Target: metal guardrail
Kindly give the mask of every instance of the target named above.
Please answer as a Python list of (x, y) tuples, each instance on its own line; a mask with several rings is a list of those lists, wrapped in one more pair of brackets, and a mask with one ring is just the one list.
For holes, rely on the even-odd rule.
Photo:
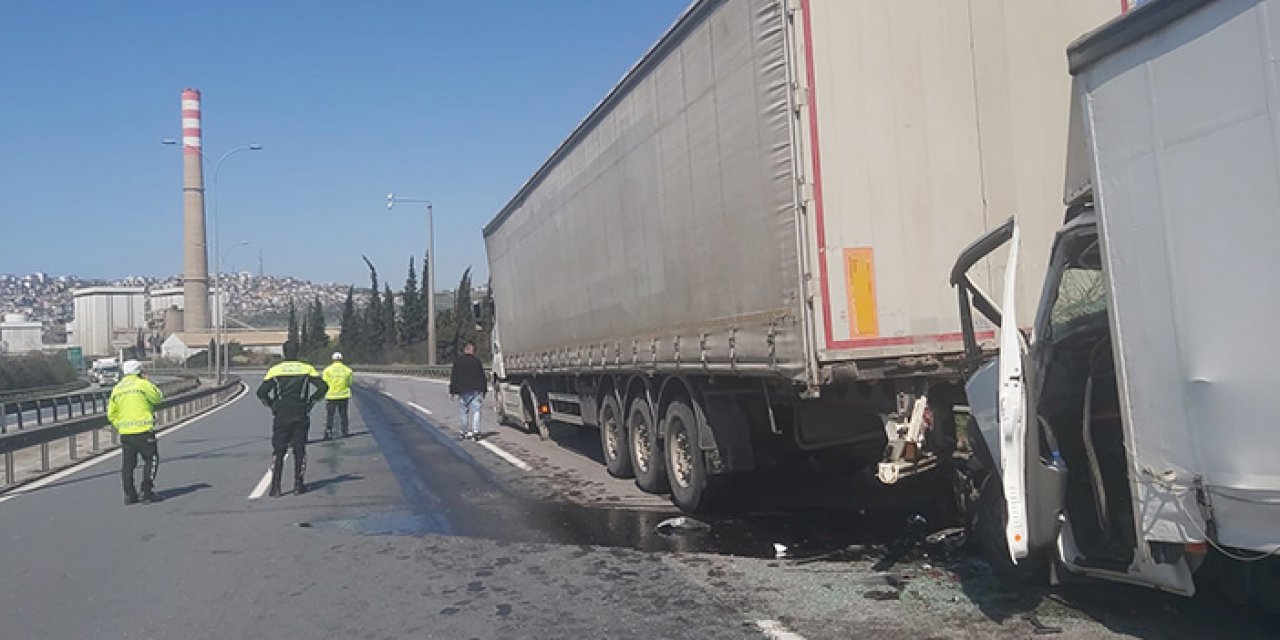
[(40, 397), (67, 393), (84, 387), (88, 385), (87, 381), (83, 379), (77, 379), (75, 381), (63, 384), (30, 388), (4, 392), (0, 393), (0, 402), (10, 402), (28, 399), (35, 397)]
[[(110, 425), (105, 416), (105, 399), (102, 412), (72, 420), (66, 420), (40, 428), (23, 430), (0, 436), (0, 452), (3, 456), (5, 464), (4, 486), (15, 483), (14, 452), (34, 447), (41, 447), (41, 471), (48, 471), (50, 466), (49, 449), (51, 444), (62, 439), (67, 439), (70, 460), (77, 460), (77, 436), (86, 432), (92, 432), (91, 453), (96, 454), (102, 450), (99, 438), (99, 430)], [(237, 393), (241, 385), (240, 379), (233, 377), (220, 386), (199, 388), (199, 379), (192, 378), (171, 381), (157, 386), (169, 385), (176, 395), (165, 399), (154, 410), (156, 429), (158, 429), (209, 409), (225, 401)], [(119, 435), (113, 431), (111, 435), (112, 446), (119, 444)], [(95, 392), (91, 394), (71, 394), (76, 395), (97, 395), (105, 392)], [(184, 384), (183, 391), (177, 390)]]
[[(0, 435), (7, 434), (14, 427), (20, 431), (26, 429), (32, 421), (25, 416), (34, 411), (34, 425), (38, 427), (48, 422), (53, 422), (74, 417), (77, 407), (81, 416), (105, 412), (111, 391), (110, 387), (97, 390), (0, 402)], [(157, 383), (157, 385), (166, 396), (186, 392), (199, 386), (199, 378), (189, 375), (184, 377)], [(52, 418), (45, 419), (46, 410), (52, 413)], [(60, 412), (65, 410), (65, 417), (60, 418)]]
[(435, 378), (449, 378), (451, 369), (450, 365), (437, 365), (433, 366), (423, 365), (357, 365), (352, 367), (357, 375), (362, 372), (395, 374)]

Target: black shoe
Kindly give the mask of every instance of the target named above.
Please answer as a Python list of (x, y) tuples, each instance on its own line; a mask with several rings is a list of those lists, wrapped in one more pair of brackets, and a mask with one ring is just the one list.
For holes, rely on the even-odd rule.
[(124, 499), (124, 505), (133, 505), (138, 503), (139, 499), (137, 495), (126, 495)]
[(302, 477), (300, 476), (295, 478), (294, 491), (295, 495), (301, 495), (306, 494), (308, 490)]
[(349, 437), (349, 435), (350, 435), (348, 431), (344, 429), (341, 433), (342, 437)]
[(270, 488), (268, 495), (270, 497), (279, 497), (283, 494), (279, 486), (273, 484)]
[(147, 503), (156, 503), (162, 501), (162, 498), (150, 491), (142, 492), (141, 501)]
[(323, 435), (323, 441), (327, 441), (331, 440), (332, 436), (331, 432), (327, 430), (326, 430)]

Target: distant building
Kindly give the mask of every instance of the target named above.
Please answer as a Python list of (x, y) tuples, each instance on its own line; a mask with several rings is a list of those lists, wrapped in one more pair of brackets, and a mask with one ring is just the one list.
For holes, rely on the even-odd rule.
[[(181, 287), (153, 288), (148, 295), (149, 308), (148, 317), (153, 327), (163, 327), (165, 319), (167, 313), (174, 310), (184, 311), (184, 289)], [(221, 309), (225, 308), (229, 297), (228, 292), (224, 290), (220, 296), (224, 304), (220, 307), (216, 302), (217, 296), (211, 293), (209, 297), (209, 310), (215, 326), (219, 323)]]
[(43, 346), (43, 323), (28, 320), (24, 314), (6, 314), (0, 324), (0, 353), (18, 354), (41, 350)]
[[(223, 338), (225, 343), (237, 343), (246, 351), (256, 353), (281, 356), (284, 342), (288, 339), (288, 331), (224, 331)], [(191, 357), (207, 351), (213, 336), (211, 332), (178, 332), (169, 336), (161, 345), (161, 355), (167, 359), (184, 361)], [(325, 330), (331, 341), (336, 342), (340, 332), (337, 328)]]
[(81, 346), (84, 356), (106, 356), (114, 354), (119, 349), (135, 346), (138, 330), (146, 328), (145, 301), (145, 291), (143, 287), (92, 287), (73, 291), (73, 329), (69, 335), (69, 340), (74, 340), (73, 346)]

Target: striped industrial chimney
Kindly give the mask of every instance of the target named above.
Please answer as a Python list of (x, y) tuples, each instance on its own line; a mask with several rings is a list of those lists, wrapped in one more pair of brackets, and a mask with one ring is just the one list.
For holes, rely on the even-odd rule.
[(200, 91), (188, 88), (182, 91), (182, 138), (184, 173), (183, 182), (184, 204), (184, 329), (188, 332), (208, 330), (210, 326), (208, 276), (202, 156)]

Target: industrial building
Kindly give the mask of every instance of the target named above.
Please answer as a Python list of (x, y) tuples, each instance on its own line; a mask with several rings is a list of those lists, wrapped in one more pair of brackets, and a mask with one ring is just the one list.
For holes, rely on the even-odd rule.
[[(222, 339), (226, 344), (237, 343), (247, 352), (281, 356), (283, 344), (288, 338), (288, 331), (225, 331)], [(168, 360), (184, 361), (192, 356), (197, 355), (208, 350), (208, 345), (213, 339), (213, 334), (208, 332), (181, 332), (170, 335), (161, 345), (161, 356)], [(336, 342), (340, 332), (337, 328), (325, 329), (331, 342)]]
[(114, 354), (120, 349), (136, 345), (138, 332), (146, 329), (146, 297), (144, 287), (92, 287), (73, 291), (73, 317), (70, 344), (81, 347), (85, 356), (106, 356)]
[[(153, 331), (165, 337), (184, 330), (185, 302), (184, 287), (171, 287), (160, 289), (153, 289), (148, 293), (149, 307), (148, 316), (149, 324)], [(209, 297), (208, 308), (213, 319), (213, 326), (221, 325), (221, 315), (229, 299), (228, 292), (224, 290), (220, 294), (223, 304), (219, 305), (217, 301), (218, 295), (211, 293)]]
[(30, 321), (24, 314), (6, 314), (0, 325), (0, 354), (16, 354), (39, 351), (43, 348), (43, 324), (37, 321)]

